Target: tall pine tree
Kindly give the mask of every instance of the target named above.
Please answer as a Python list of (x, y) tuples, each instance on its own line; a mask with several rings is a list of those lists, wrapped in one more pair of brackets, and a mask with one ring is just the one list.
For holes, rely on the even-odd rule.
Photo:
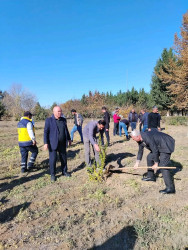
[(166, 65), (169, 65), (171, 61), (172, 61), (176, 62), (176, 58), (171, 48), (168, 50), (165, 48), (162, 53), (161, 58), (157, 61), (152, 78), (151, 87), (151, 93), (150, 91), (151, 97), (152, 105), (156, 105), (161, 109), (166, 110), (170, 109), (170, 108), (172, 104), (172, 95), (168, 89), (168, 87), (170, 84), (170, 82), (164, 82), (164, 81), (160, 74), (161, 74), (161, 70), (164, 71), (166, 71), (166, 74), (170, 74), (166, 68)]
[[(181, 29), (181, 38), (178, 38), (177, 34), (175, 34), (175, 49), (178, 61), (177, 62), (173, 60), (170, 61), (170, 65), (165, 65), (164, 69), (162, 69), (160, 73), (162, 81), (165, 83), (170, 83), (167, 87), (170, 92), (171, 93), (173, 102), (171, 106), (176, 108), (180, 110), (188, 109), (188, 11), (183, 17), (183, 23)], [(169, 72), (171, 73), (166, 73)]]

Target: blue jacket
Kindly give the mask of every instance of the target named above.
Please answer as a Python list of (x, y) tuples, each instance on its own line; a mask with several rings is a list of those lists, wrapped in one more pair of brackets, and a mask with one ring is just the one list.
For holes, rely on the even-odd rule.
[(149, 113), (147, 112), (146, 111), (142, 117), (142, 121), (141, 119), (143, 125), (148, 125), (148, 117)]
[[(44, 144), (48, 144), (52, 150), (56, 150), (58, 146), (58, 130), (55, 118), (53, 114), (51, 117), (46, 119), (45, 123), (44, 132)], [(66, 120), (65, 118), (61, 117), (60, 120), (61, 118), (63, 122), (65, 127), (65, 131), (66, 141), (69, 140), (71, 140), (69, 132), (67, 127)]]

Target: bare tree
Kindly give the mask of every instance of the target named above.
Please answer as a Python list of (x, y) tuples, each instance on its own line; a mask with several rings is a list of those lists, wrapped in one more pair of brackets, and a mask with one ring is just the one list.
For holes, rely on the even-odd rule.
[(22, 116), (24, 111), (28, 110), (32, 110), (35, 107), (37, 100), (36, 96), (27, 90), (23, 88), (21, 84), (13, 84), (10, 89), (7, 93), (3, 99), (3, 103), (5, 106), (8, 114), (15, 118), (17, 121)]

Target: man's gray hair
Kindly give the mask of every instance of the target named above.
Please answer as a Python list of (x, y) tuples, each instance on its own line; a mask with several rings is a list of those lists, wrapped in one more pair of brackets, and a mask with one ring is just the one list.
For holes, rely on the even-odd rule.
[(140, 131), (136, 130), (134, 130), (131, 132), (131, 136), (135, 137), (140, 135)]
[(158, 109), (158, 107), (156, 105), (151, 108), (153, 109)]

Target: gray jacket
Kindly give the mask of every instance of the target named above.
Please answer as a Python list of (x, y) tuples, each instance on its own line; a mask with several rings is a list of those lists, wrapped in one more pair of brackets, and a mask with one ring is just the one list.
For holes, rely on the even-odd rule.
[(103, 132), (99, 130), (98, 127), (98, 121), (91, 121), (84, 127), (83, 132), (83, 137), (89, 140), (92, 145), (97, 144), (97, 140), (96, 135), (98, 132)]

